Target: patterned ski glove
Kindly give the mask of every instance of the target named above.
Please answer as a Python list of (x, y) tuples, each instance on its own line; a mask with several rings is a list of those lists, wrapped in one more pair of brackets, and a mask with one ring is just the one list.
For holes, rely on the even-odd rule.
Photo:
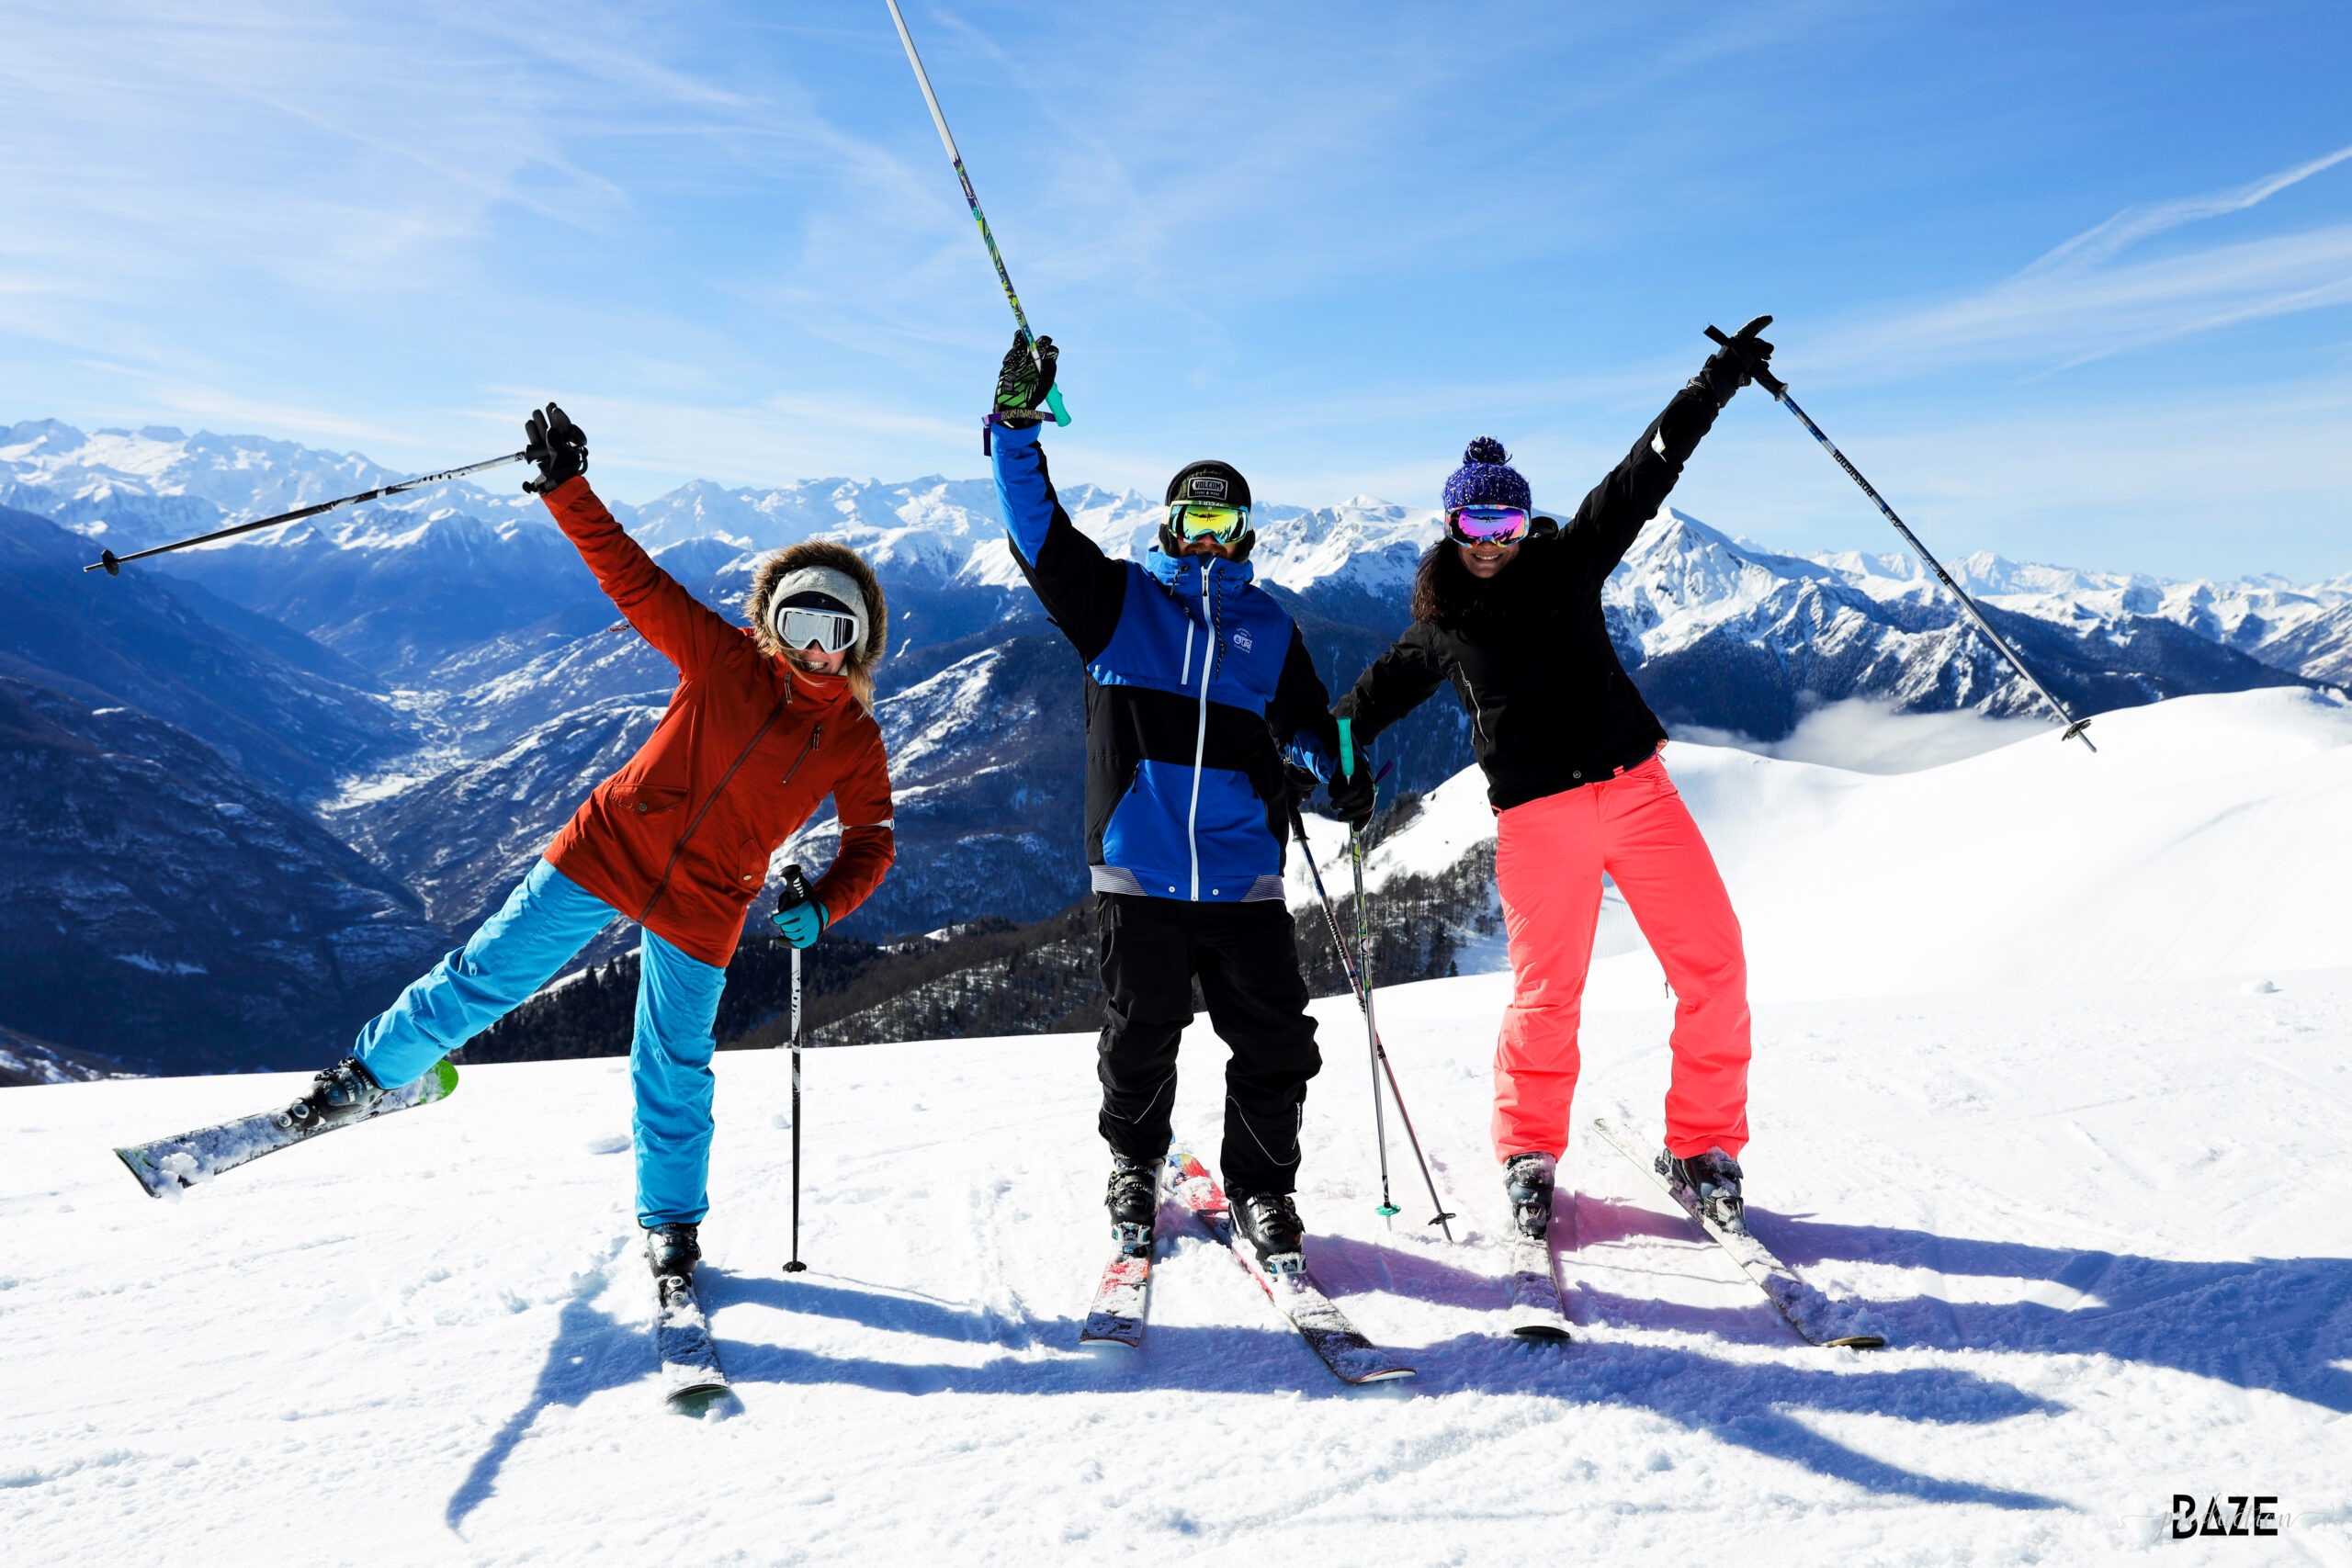
[(526, 421), (527, 460), (537, 465), (540, 478), (524, 481), (522, 489), (526, 492), (545, 494), (584, 471), (588, 465), (588, 449), (584, 432), (552, 400), (540, 412), (533, 412)]
[(1027, 428), (1041, 423), (1044, 401), (1055, 381), (1059, 351), (1048, 335), (1036, 338), (1034, 352), (1027, 339), (1016, 330), (1012, 346), (1001, 363), (990, 422), (1016, 428)]
[(1374, 814), (1378, 778), (1369, 765), (1369, 759), (1360, 751), (1355, 758), (1356, 767), (1353, 773), (1342, 774), (1335, 772), (1326, 783), (1326, 792), (1333, 814), (1360, 832)]
[(1758, 335), (1774, 319), (1769, 313), (1751, 320), (1707, 359), (1697, 378), (1714, 398), (1718, 409), (1727, 403), (1736, 391), (1752, 382), (1758, 371), (1768, 371), (1774, 345)]
[(829, 923), (829, 914), (822, 903), (811, 897), (771, 915), (772, 923), (783, 939), (796, 948), (807, 949), (817, 942)]

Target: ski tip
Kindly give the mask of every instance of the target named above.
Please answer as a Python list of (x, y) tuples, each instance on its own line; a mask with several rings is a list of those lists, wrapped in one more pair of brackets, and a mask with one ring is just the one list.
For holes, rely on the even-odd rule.
[(151, 1198), (159, 1199), (164, 1195), (158, 1181), (159, 1174), (147, 1160), (142, 1151), (136, 1148), (117, 1147), (113, 1151), (141, 1187)]
[(1532, 1344), (1562, 1344), (1571, 1342), (1571, 1332), (1564, 1326), (1551, 1324), (1529, 1324), (1511, 1328), (1511, 1334), (1520, 1340)]
[(1820, 1342), (1824, 1347), (1862, 1349), (1884, 1348), (1888, 1342), (1883, 1336), (1873, 1334), (1862, 1334), (1827, 1339)]
[(719, 1382), (695, 1384), (672, 1391), (664, 1397), (668, 1406), (678, 1413), (699, 1417), (719, 1412), (733, 1403), (732, 1390), (726, 1382)]
[(429, 1101), (443, 1099), (454, 1092), (458, 1081), (458, 1070), (445, 1056), (427, 1072), (437, 1087), (424, 1098)]
[(1349, 1381), (1348, 1386), (1358, 1393), (1366, 1394), (1385, 1393), (1391, 1396), (1409, 1396), (1416, 1371), (1408, 1367), (1397, 1367), (1379, 1371)]

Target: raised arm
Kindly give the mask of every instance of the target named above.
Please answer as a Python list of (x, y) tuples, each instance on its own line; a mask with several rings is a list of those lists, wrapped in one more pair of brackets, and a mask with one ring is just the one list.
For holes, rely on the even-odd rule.
[(1682, 468), (1733, 394), (1769, 361), (1773, 346), (1756, 335), (1771, 318), (1760, 316), (1706, 360), (1699, 373), (1682, 388), (1615, 468), (1588, 493), (1562, 532), (1563, 558), (1576, 560), (1595, 577), (1605, 577), (1623, 557), (1644, 524), (1657, 513), (1680, 476)]
[(1334, 710), (1337, 716), (1351, 718), (1356, 745), (1366, 745), (1424, 702), (1446, 678), (1447, 673), (1433, 647), (1431, 630), (1426, 623), (1417, 623), (1406, 630), (1378, 660), (1369, 666)]
[(685, 675), (695, 673), (738, 634), (732, 625), (699, 603), (628, 536), (582, 477), (589, 464), (585, 433), (551, 401), (526, 420), (526, 457), (538, 468), (537, 478), (525, 481), (524, 490), (539, 494), (560, 528), (578, 549), (603, 589), (636, 629)]
[(542, 499), (560, 529), (578, 549), (603, 589), (631, 625), (653, 647), (688, 676), (700, 670), (740, 636), (737, 627), (695, 598), (629, 536), (581, 477), (574, 476), (545, 493)]
[(1047, 470), (1037, 416), (1028, 412), (1041, 405), (1055, 378), (1059, 352), (1049, 337), (1037, 338), (1035, 348), (1018, 333), (1000, 371), (989, 444), (1000, 504), (1016, 562), (1049, 615), (1089, 662), (1107, 646), (1115, 628), (1133, 571), (1105, 556), (1098, 545), (1077, 529), (1058, 502)]

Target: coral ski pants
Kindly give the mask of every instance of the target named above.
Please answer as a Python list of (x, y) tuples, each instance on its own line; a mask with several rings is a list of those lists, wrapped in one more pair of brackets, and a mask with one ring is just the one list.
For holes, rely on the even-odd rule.
[(1496, 1052), (1493, 1137), (1498, 1159), (1532, 1150), (1557, 1155), (1566, 1148), (1577, 1073), (1580, 1010), (1606, 874), (1615, 882), (1677, 996), (1670, 1085), (1665, 1104), (1666, 1145), (1678, 1158), (1717, 1146), (1736, 1156), (1747, 1141), (1746, 1100), (1750, 1045), (1744, 953), (1739, 927), (1711, 853), (1659, 757), (1612, 777), (1523, 804), (1499, 813), (1497, 874), (1515, 982)]
[[(388, 1089), (411, 1081), (535, 993), (615, 918), (616, 911), (541, 860), (462, 948), (449, 953), (360, 1032), (354, 1053)], [(726, 974), (646, 930), (639, 948), (640, 976), (630, 1061), (635, 1106), (633, 1124), (639, 1224), (700, 1221), (707, 1211), (707, 1179), (714, 1100), (713, 1027)]]

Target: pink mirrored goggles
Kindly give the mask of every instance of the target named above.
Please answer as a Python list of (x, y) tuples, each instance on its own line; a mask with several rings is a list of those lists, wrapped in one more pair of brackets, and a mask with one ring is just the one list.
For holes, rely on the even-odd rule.
[(1446, 515), (1446, 532), (1456, 543), (1506, 545), (1521, 541), (1528, 536), (1532, 524), (1531, 513), (1527, 508), (1487, 505), (1472, 505), (1451, 509)]

